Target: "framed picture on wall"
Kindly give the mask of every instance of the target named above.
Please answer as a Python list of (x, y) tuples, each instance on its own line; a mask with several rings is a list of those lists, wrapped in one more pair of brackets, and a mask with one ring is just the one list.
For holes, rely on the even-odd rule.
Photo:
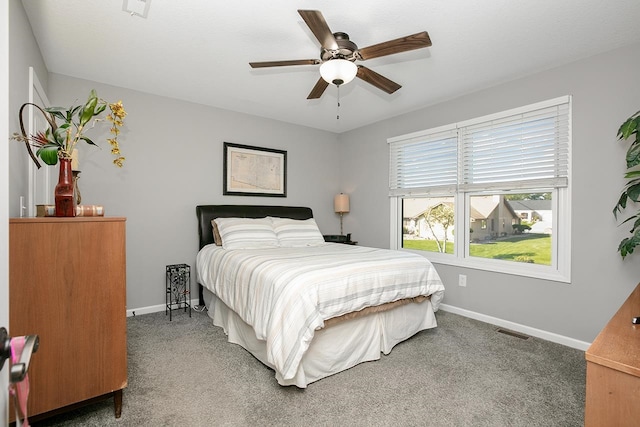
[(286, 197), (287, 151), (224, 142), (223, 169), (223, 195)]

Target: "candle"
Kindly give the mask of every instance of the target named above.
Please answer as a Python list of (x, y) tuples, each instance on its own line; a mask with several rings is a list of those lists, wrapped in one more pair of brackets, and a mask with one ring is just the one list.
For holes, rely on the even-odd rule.
[(71, 159), (71, 166), (72, 170), (76, 171), (79, 170), (79, 163), (78, 150), (79, 149), (75, 148), (72, 150)]

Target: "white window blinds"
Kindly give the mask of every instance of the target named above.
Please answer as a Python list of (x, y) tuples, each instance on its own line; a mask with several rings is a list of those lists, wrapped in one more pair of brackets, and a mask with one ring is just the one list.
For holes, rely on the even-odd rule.
[(436, 129), (390, 139), (390, 194), (394, 196), (424, 193), (503, 189), (566, 187), (568, 183), (570, 135), (570, 97), (566, 96), (541, 103)]
[(425, 194), (435, 192), (444, 192), (449, 193), (456, 190), (458, 177), (457, 138), (457, 133), (454, 125), (446, 128), (439, 128), (427, 133), (419, 133), (405, 136), (395, 140), (390, 140), (390, 190), (392, 195), (408, 195), (414, 193)]
[(567, 186), (569, 150), (569, 103), (567, 97), (563, 103), (547, 107), (531, 109), (523, 113), (513, 114), (460, 127), (459, 132), (462, 151), (462, 177), (459, 188), (463, 191), (481, 189), (510, 188), (563, 187)]

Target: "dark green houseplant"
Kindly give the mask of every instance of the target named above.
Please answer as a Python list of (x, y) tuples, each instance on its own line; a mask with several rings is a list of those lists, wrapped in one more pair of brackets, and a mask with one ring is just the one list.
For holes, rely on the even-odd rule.
[[(625, 140), (631, 139), (631, 144), (627, 150), (626, 159), (627, 171), (624, 177), (628, 180), (622, 193), (613, 211), (615, 218), (627, 207), (628, 200), (638, 202), (640, 198), (640, 157), (640, 110), (621, 125), (618, 131), (618, 140)], [(640, 209), (638, 209), (635, 214), (623, 221), (622, 224), (632, 221), (633, 225), (630, 231), (631, 236), (623, 239), (620, 243), (618, 249), (623, 259), (629, 254), (633, 253), (636, 246), (640, 245)]]

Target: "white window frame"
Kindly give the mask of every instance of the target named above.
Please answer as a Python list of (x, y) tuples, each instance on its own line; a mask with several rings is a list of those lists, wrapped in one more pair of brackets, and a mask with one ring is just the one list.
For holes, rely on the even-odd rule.
[[(463, 224), (462, 232), (456, 227), (454, 246), (454, 254), (404, 249), (402, 245), (402, 201), (404, 197), (431, 197), (435, 195), (417, 191), (404, 195), (390, 192), (390, 249), (411, 251), (417, 253), (436, 263), (529, 277), (567, 283), (571, 282), (571, 148), (572, 139), (571, 124), (571, 96), (565, 96), (519, 108), (455, 124), (456, 127), (462, 127), (468, 124), (491, 120), (564, 103), (569, 103), (568, 167), (566, 187), (552, 187), (544, 186), (537, 189), (499, 189), (483, 192), (460, 189), (456, 189), (445, 195), (454, 197), (456, 226)], [(552, 243), (552, 261), (550, 266), (469, 256), (469, 236), (470, 220), (468, 210), (469, 196), (483, 194), (531, 193), (552, 191), (553, 232)], [(434, 130), (427, 130), (388, 139), (389, 143), (396, 141), (417, 138)], [(448, 125), (439, 129), (452, 126)]]

